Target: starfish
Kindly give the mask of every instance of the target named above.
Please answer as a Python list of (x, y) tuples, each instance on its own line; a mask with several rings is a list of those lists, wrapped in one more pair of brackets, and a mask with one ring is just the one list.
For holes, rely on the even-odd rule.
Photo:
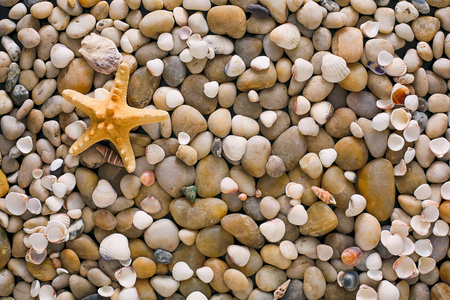
[(134, 153), (130, 142), (129, 135), (130, 130), (137, 126), (150, 123), (155, 123), (163, 121), (168, 118), (168, 113), (162, 110), (140, 109), (130, 107), (127, 103), (127, 93), (129, 77), (129, 68), (127, 64), (122, 63), (118, 68), (112, 89), (103, 99), (97, 99), (89, 97), (73, 90), (68, 89), (63, 91), (62, 95), (64, 99), (83, 111), (90, 117), (91, 121), (90, 125), (80, 138), (72, 145), (69, 151), (70, 155), (75, 155), (79, 154), (94, 144), (102, 140), (109, 140), (114, 144), (122, 159), (126, 169), (130, 173), (134, 171), (136, 166)]

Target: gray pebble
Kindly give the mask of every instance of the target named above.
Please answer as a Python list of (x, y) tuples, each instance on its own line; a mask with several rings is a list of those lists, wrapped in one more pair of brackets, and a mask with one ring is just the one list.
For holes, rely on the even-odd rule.
[(34, 169), (41, 168), (42, 166), (42, 161), (40, 157), (37, 153), (31, 153), (27, 155), (26, 155), (23, 160), (20, 169), (18, 180), (18, 185), (23, 188), (25, 188), (29, 186), (33, 180), (32, 172)]
[(430, 12), (430, 8), (428, 3), (424, 0), (412, 0), (411, 2), (414, 6), (419, 12), (421, 14), (427, 14)]
[(389, 4), (390, 0), (375, 0), (375, 1), (378, 7), (379, 6), (385, 6)]
[(447, 254), (447, 252), (449, 248), (449, 236), (438, 236), (432, 235), (428, 238), (431, 242), (433, 247), (433, 251), (430, 257), (434, 259), (438, 262), (445, 258)]
[(3, 36), (1, 40), (1, 43), (4, 48), (9, 55), (12, 61), (18, 61), (20, 57), (21, 50), (19, 46), (8, 36)]
[(428, 116), (423, 112), (422, 112), (417, 111), (413, 113), (412, 118), (412, 119), (417, 121), (420, 129), (421, 134), (425, 129), (427, 125), (428, 121)]
[(243, 208), (246, 214), (256, 221), (260, 221), (265, 220), (265, 218), (262, 214), (260, 210), (260, 199), (259, 199), (255, 197), (248, 197), (246, 201), (243, 202)]
[(257, 4), (247, 5), (247, 9), (252, 15), (252, 16), (258, 19), (262, 19), (267, 17), (270, 15), (269, 10), (265, 7)]
[(16, 114), (16, 118), (19, 119), (26, 117), (33, 108), (34, 106), (34, 102), (30, 99), (28, 99), (24, 101), (24, 102), (17, 112)]
[(330, 12), (338, 12), (340, 9), (339, 5), (335, 2), (331, 0), (321, 0), (320, 3), (320, 5), (327, 9)]
[(59, 95), (56, 95), (51, 97), (42, 105), (41, 110), (44, 115), (45, 118), (53, 118), (57, 116), (62, 112), (61, 105), (61, 104), (63, 97)]
[(15, 146), (16, 142), (17, 141), (12, 141), (8, 139), (3, 135), (0, 134), (0, 151), (2, 155), (8, 155), (9, 152), (12, 147)]
[(220, 138), (216, 137), (213, 141), (212, 145), (212, 149), (211, 151), (214, 156), (218, 157), (222, 157), (222, 140)]
[(170, 56), (163, 59), (164, 65), (164, 70), (162, 74), (163, 79), (165, 80), (168, 85), (172, 87), (176, 87), (180, 85), (183, 81), (186, 76), (187, 73), (185, 64), (181, 62), (181, 61), (178, 56)]
[(10, 96), (12, 100), (16, 106), (21, 106), (29, 96), (29, 92), (28, 91), (23, 85), (17, 84), (14, 88)]
[(11, 92), (16, 84), (19, 78), (20, 74), (21, 71), (19, 66), (17, 63), (13, 62), (14, 63), (11, 63), (8, 70), (7, 79), (5, 85), (5, 89), (7, 92)]
[(171, 253), (167, 251), (161, 249), (157, 249), (154, 253), (154, 257), (155, 261), (161, 263), (165, 264), (169, 264), (171, 263), (173, 258)]
[(51, 284), (52, 285), (54, 289), (59, 290), (63, 289), (69, 286), (69, 281), (70, 275), (68, 274), (62, 274), (53, 279), (53, 280)]
[(302, 281), (297, 279), (292, 279), (284, 295), (281, 299), (282, 300), (306, 300), (306, 298), (303, 292), (303, 283)]
[(18, 170), (20, 166), (16, 159), (12, 158), (7, 155), (2, 158), (1, 168), (3, 172), (7, 174), (12, 173)]
[(60, 126), (58, 122), (53, 120), (45, 122), (44, 123), (42, 127), (42, 131), (44, 135), (49, 141), (53, 146), (58, 147), (61, 143), (61, 135)]
[(410, 300), (425, 300), (430, 299), (430, 292), (429, 288), (425, 283), (419, 282), (412, 286), (410, 290)]
[(42, 0), (24, 0), (24, 3), (27, 7), (32, 8), (30, 7), (37, 3), (41, 1)]
[(25, 130), (25, 125), (17, 120), (16, 118), (12, 116), (7, 115), (2, 117), (0, 124), (2, 131), (5, 137), (10, 140), (15, 140), (21, 136)]

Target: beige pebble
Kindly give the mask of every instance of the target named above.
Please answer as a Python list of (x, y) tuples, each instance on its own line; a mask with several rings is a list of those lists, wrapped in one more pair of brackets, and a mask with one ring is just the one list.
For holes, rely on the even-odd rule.
[(51, 2), (43, 1), (44, 2), (39, 2), (33, 5), (30, 9), (31, 14), (36, 18), (39, 19), (44, 19), (50, 16), (53, 10), (53, 5)]

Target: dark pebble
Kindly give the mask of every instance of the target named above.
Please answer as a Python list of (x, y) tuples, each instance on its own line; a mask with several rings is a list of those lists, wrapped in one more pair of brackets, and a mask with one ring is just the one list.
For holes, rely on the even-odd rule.
[(11, 92), (15, 86), (19, 78), (20, 73), (21, 71), (19, 66), (17, 63), (13, 62), (14, 63), (11, 63), (8, 70), (7, 79), (5, 85), (5, 91), (7, 92)]
[(265, 18), (269, 16), (269, 10), (265, 7), (257, 4), (254, 4), (247, 6), (247, 10), (252, 14), (252, 16), (258, 19), (260, 19)]
[(154, 253), (154, 257), (155, 261), (161, 263), (165, 264), (169, 264), (171, 263), (173, 258), (171, 253), (167, 251), (161, 249), (157, 249)]
[(303, 282), (300, 280), (296, 279), (292, 279), (283, 297), (279, 298), (282, 300), (306, 300), (306, 298), (303, 292)]
[(29, 95), (29, 93), (23, 85), (18, 84), (17, 86), (16, 84), (13, 90), (11, 94), (10, 92), (10, 97), (13, 102), (16, 106), (20, 106), (28, 99)]

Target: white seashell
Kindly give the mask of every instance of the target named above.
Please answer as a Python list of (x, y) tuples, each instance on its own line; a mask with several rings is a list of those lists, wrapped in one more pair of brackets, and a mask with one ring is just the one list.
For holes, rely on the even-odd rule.
[(56, 220), (52, 220), (47, 223), (47, 225), (44, 230), (44, 234), (45, 234), (49, 242), (54, 243), (59, 243), (64, 242), (64, 240), (66, 236), (67, 231), (67, 227), (61, 222)]
[(333, 249), (333, 248), (328, 245), (324, 244), (321, 244), (317, 246), (317, 251), (316, 249), (317, 255), (319, 260), (324, 261), (326, 261), (330, 260), (333, 255), (334, 250)]
[(388, 147), (393, 151), (398, 151), (402, 149), (404, 145), (404, 139), (399, 135), (395, 133), (393, 133), (389, 136), (388, 141)]
[(28, 197), (27, 195), (15, 192), (11, 192), (6, 195), (5, 200), (5, 204), (6, 208), (12, 215), (19, 216), (23, 214), (27, 211), (27, 207)]
[(428, 257), (420, 257), (418, 261), (418, 269), (421, 275), (422, 274), (426, 274), (430, 272), (434, 269), (436, 265), (436, 261), (432, 258)]
[(450, 149), (450, 145), (449, 141), (445, 138), (441, 137), (442, 138), (436, 138), (431, 140), (429, 144), (429, 147), (435, 156), (439, 158), (444, 156), (449, 150)]
[(219, 89), (219, 85), (217, 81), (212, 81), (204, 84), (204, 94), (209, 98), (215, 98), (218, 94)]
[(166, 105), (170, 108), (175, 108), (183, 104), (184, 102), (184, 98), (180, 91), (175, 89), (171, 90), (166, 94)]
[(80, 120), (78, 121), (72, 122), (72, 123), (66, 126), (65, 130), (64, 130), (68, 137), (72, 139), (72, 140), (76, 140), (87, 130), (87, 126), (86, 123)]
[(52, 64), (57, 68), (64, 68), (74, 59), (75, 55), (73, 51), (71, 50), (66, 46), (62, 44), (59, 43), (54, 45), (53, 46), (50, 51), (50, 59)]
[(222, 142), (222, 150), (225, 156), (229, 159), (233, 161), (240, 161), (243, 156), (246, 150), (247, 146), (247, 140), (243, 137), (238, 136), (234, 135), (228, 135)]
[(133, 48), (131, 43), (126, 35), (123, 35), (120, 40), (120, 45), (121, 49), (126, 53), (130, 53), (129, 54), (133, 53)]
[(299, 132), (303, 135), (308, 136), (317, 136), (319, 132), (319, 127), (316, 123), (314, 119), (311, 117), (305, 117), (300, 120), (297, 127)]
[(158, 58), (155, 59), (147, 61), (146, 66), (150, 73), (154, 76), (161, 76), (164, 70), (164, 64), (162, 60)]
[(336, 83), (340, 82), (346, 78), (350, 74), (350, 70), (347, 66), (346, 61), (341, 57), (331, 54), (327, 54), (323, 56), (322, 61), (321, 69), (322, 73), (322, 77), (327, 81), (331, 83)]
[(269, 241), (274, 243), (279, 241), (283, 238), (286, 231), (285, 225), (283, 221), (279, 218), (275, 218), (271, 220), (263, 223), (259, 226), (259, 229), (262, 235)]
[(70, 224), (70, 217), (65, 213), (56, 213), (58, 214), (54, 214), (50, 215), (50, 220), (53, 221), (58, 221), (62, 223), (66, 228), (69, 228)]
[(415, 248), (414, 243), (410, 238), (406, 237), (404, 238), (403, 239), (403, 249), (401, 254), (399, 255), (403, 256), (406, 255), (410, 255), (414, 252)]
[(429, 230), (430, 226), (430, 222), (424, 221), (422, 220), (420, 215), (416, 215), (411, 218), (410, 224), (414, 231), (419, 235), (423, 236), (427, 234)]
[(411, 114), (410, 114), (403, 109), (402, 108), (398, 108), (393, 110), (390, 116), (391, 122), (391, 123), (396, 130), (403, 130), (407, 128), (411, 119)]
[(260, 115), (260, 120), (263, 125), (268, 128), (272, 127), (272, 125), (276, 122), (277, 118), (277, 114), (274, 111), (268, 110), (263, 112)]
[(293, 260), (297, 259), (298, 255), (298, 253), (294, 243), (288, 240), (284, 240), (279, 244), (279, 248), (282, 255), (284, 257), (287, 259)]
[[(74, 174), (72, 173), (66, 173), (62, 175), (57, 179), (58, 184), (59, 183), (61, 183), (65, 185), (67, 189), (67, 192), (72, 192), (76, 185), (76, 178)], [(52, 186), (53, 188), (53, 185)]]
[(232, 178), (228, 177), (225, 177), (221, 180), (220, 185), (220, 189), (222, 193), (227, 194), (232, 194), (237, 192), (238, 190), (238, 185)]
[(39, 294), (40, 288), (41, 288), (39, 280), (34, 280), (31, 284), (30, 292), (30, 296), (33, 297), (37, 297)]
[(122, 234), (117, 233), (113, 233), (102, 240), (99, 250), (101, 255), (103, 259), (108, 260), (125, 260), (130, 258), (131, 254), (128, 244), (128, 239)]
[(43, 170), (39, 168), (37, 168), (32, 171), (32, 175), (34, 179), (39, 179), (41, 178), (43, 174)]
[(390, 232), (392, 234), (398, 234), (402, 237), (404, 238), (408, 236), (410, 227), (408, 224), (403, 221), (399, 220), (394, 220), (391, 225)]
[(36, 198), (30, 198), (27, 203), (26, 206), (28, 210), (29, 211), (33, 214), (40, 214), (42, 210), (42, 204), (40, 200)]
[(51, 211), (55, 212), (59, 211), (62, 207), (64, 203), (64, 201), (62, 198), (55, 196), (49, 196), (45, 201), (45, 203)]
[(376, 115), (372, 120), (372, 128), (378, 131), (382, 131), (386, 129), (389, 125), (389, 116), (387, 113), (383, 112)]
[(65, 184), (57, 182), (55, 182), (52, 186), (52, 190), (55, 196), (59, 197), (60, 198), (64, 197), (67, 191), (67, 186)]
[(196, 272), (197, 277), (203, 282), (206, 283), (208, 283), (212, 281), (214, 277), (214, 273), (212, 269), (210, 267), (206, 266), (197, 269)]
[(363, 130), (362, 129), (356, 122), (352, 122), (350, 125), (350, 130), (353, 136), (357, 138), (363, 138), (364, 136)]
[(236, 245), (231, 245), (227, 247), (227, 252), (232, 262), (241, 267), (245, 266), (249, 261), (250, 257), (250, 252), (248, 248), (244, 246)]
[(258, 93), (254, 90), (251, 90), (249, 91), (247, 96), (248, 96), (249, 101), (254, 103), (259, 101), (259, 97)]
[(402, 76), (402, 75), (406, 74), (407, 70), (407, 67), (404, 61), (401, 59), (397, 57), (393, 59), (392, 63), (384, 67), (384, 69), (387, 75), (394, 77)]
[(381, 281), (377, 288), (378, 300), (388, 300), (399, 299), (400, 297), (400, 293), (397, 287), (388, 281), (386, 280), (382, 280), (384, 281)]
[(382, 66), (383, 67), (390, 65), (393, 61), (394, 58), (392, 54), (386, 51), (382, 50), (383, 51), (380, 51), (377, 57), (377, 61), (378, 65)]
[(215, 57), (215, 50), (213, 48), (209, 47), (208, 47), (206, 58), (210, 59), (214, 59)]
[(47, 239), (43, 233), (34, 233), (30, 235), (29, 240), (31, 247), (38, 253), (43, 253), (46, 249), (48, 244), (48, 240)]
[(436, 221), (439, 217), (439, 204), (436, 202), (432, 200), (426, 200), (422, 202), (423, 211), (422, 209), (421, 217), (422, 221), (430, 222), (431, 223)]
[[(200, 41), (192, 43), (189, 46), (190, 52), (193, 57), (194, 58), (198, 59), (202, 59), (206, 57), (208, 54), (208, 44), (204, 41)], [(187, 40), (189, 41), (192, 37), (192, 36)]]
[(186, 40), (191, 36), (192, 32), (191, 28), (187, 26), (182, 26), (178, 32), (179, 38), (182, 40)]
[(193, 271), (186, 262), (180, 261), (173, 266), (172, 271), (172, 275), (175, 280), (180, 281), (188, 280), (190, 278), (194, 275), (194, 272)]
[(351, 171), (348, 171), (344, 172), (344, 177), (348, 180), (353, 183), (355, 183), (357, 179), (357, 176), (355, 172)]
[(190, 138), (189, 134), (188, 134), (184, 132), (180, 132), (178, 135), (178, 143), (181, 145), (185, 145), (189, 144), (190, 140)]
[(406, 141), (408, 142), (412, 142), (417, 141), (420, 135), (420, 128), (417, 121), (415, 120), (411, 120), (409, 123), (409, 124), (403, 132), (403, 136)]
[(327, 148), (329, 149), (322, 149), (319, 153), (319, 157), (321, 161), (323, 166), (327, 168), (331, 166), (335, 161), (337, 157), (337, 153), (335, 149), (331, 148)]
[(400, 255), (403, 249), (403, 237), (398, 234), (392, 234), (388, 231), (383, 229), (381, 237), (381, 242), (392, 255)]
[(78, 219), (80, 218), (82, 214), (82, 210), (80, 209), (71, 209), (73, 210), (69, 210), (67, 213), (68, 216), (73, 219)]
[(56, 296), (56, 292), (52, 286), (47, 284), (48, 285), (44, 285), (40, 288), (39, 295), (39, 299), (42, 300), (55, 300), (57, 295)]
[(361, 195), (357, 194), (355, 194), (351, 196), (349, 201), (348, 208), (345, 212), (346, 217), (353, 217), (358, 215), (363, 212), (365, 208), (367, 203), (365, 198)]
[(356, 300), (377, 300), (378, 298), (377, 292), (371, 287), (365, 284), (361, 284), (363, 285), (360, 285), (359, 289), (356, 295)]
[(293, 110), (295, 114), (299, 115), (303, 115), (309, 112), (311, 107), (311, 105), (310, 101), (303, 96), (298, 96), (295, 101), (294, 104)]
[(134, 286), (136, 281), (137, 277), (135, 270), (131, 267), (127, 266), (128, 267), (123, 267), (114, 272), (115, 277), (121, 286), (125, 287), (126, 288), (130, 288)]
[(448, 235), (449, 231), (449, 227), (448, 223), (443, 220), (437, 220), (434, 224), (433, 230), (433, 234), (436, 236), (444, 236)]
[(300, 32), (296, 25), (288, 23), (286, 23), (277, 27), (272, 30), (269, 36), (270, 40), (278, 46), (284, 49), (290, 50), (295, 49), (299, 45), (300, 41), (300, 36), (301, 38)]
[(417, 110), (419, 103), (417, 95), (408, 95), (405, 99), (404, 104), (406, 108), (412, 111), (413, 111)]
[(372, 253), (366, 258), (365, 264), (367, 269), (372, 270), (376, 270), (381, 269), (382, 265), (382, 260), (380, 255), (376, 252)]
[(135, 213), (133, 217), (133, 225), (137, 228), (141, 230), (143, 230), (147, 228), (153, 223), (153, 219), (150, 215), (143, 211), (139, 211)]
[(294, 225), (299, 225), (297, 226), (303, 225), (307, 222), (308, 218), (308, 215), (303, 205), (299, 204), (292, 207), (289, 211), (287, 215), (287, 218), (290, 223)]
[(310, 62), (306, 60), (301, 58), (297, 58), (294, 63), (292, 67), (292, 75), (294, 79), (298, 82), (304, 82), (310, 79), (312, 76), (314, 72), (314, 67)]
[[(42, 263), (45, 259), (47, 256), (47, 250), (43, 250), (45, 251), (41, 253), (36, 252), (36, 250), (32, 248), (30, 248), (26, 253), (25, 257), (25, 261), (38, 265)], [(24, 243), (25, 245), (25, 242)]]
[(197, 230), (185, 229), (181, 229), (178, 233), (178, 235), (181, 241), (185, 244), (189, 246), (193, 245), (195, 243), (198, 232)]
[(421, 185), (415, 189), (414, 194), (415, 197), (419, 200), (424, 200), (430, 197), (431, 195), (431, 187), (427, 184), (423, 184)]
[(296, 200), (300, 199), (302, 197), (304, 190), (304, 186), (299, 183), (293, 182), (291, 182), (286, 185), (285, 192), (286, 196)]
[(193, 291), (195, 292), (191, 292), (186, 298), (186, 300), (208, 300), (208, 299), (204, 294), (199, 291)]
[(269, 57), (265, 56), (259, 56), (255, 58), (250, 62), (250, 64), (251, 68), (258, 71), (264, 70), (269, 68), (271, 62)]
[(377, 100), (376, 105), (378, 108), (383, 109), (389, 109), (393, 108), (395, 104), (394, 104), (392, 100), (390, 99), (384, 100), (385, 99), (381, 100)]
[(245, 71), (246, 67), (245, 63), (238, 55), (234, 55), (230, 60), (225, 67), (225, 72), (227, 76), (231, 77), (235, 77), (240, 75)]
[(184, 49), (179, 55), (180, 60), (185, 63), (188, 63), (192, 61), (193, 59), (193, 57), (190, 51), (190, 49)]
[(320, 125), (324, 125), (332, 115), (334, 111), (333, 105), (329, 102), (325, 101), (321, 101), (321, 102), (316, 103), (311, 107), (310, 114), (313, 119)]
[(110, 286), (105, 286), (98, 288), (97, 292), (100, 296), (105, 297), (107, 298), (112, 296), (114, 293), (114, 288)]
[(117, 197), (117, 193), (108, 181), (104, 179), (100, 179), (98, 183), (96, 188), (94, 190), (92, 195), (92, 199), (95, 205), (100, 208), (104, 208), (112, 204), (116, 201)]
[(368, 21), (360, 25), (360, 29), (363, 34), (367, 37), (371, 38), (375, 37), (378, 33), (379, 29), (379, 24), (378, 22)]
[(415, 242), (415, 251), (419, 256), (424, 257), (429, 257), (431, 254), (433, 250), (433, 247), (430, 240), (428, 239), (420, 239)]
[(394, 169), (394, 175), (397, 176), (404, 176), (406, 174), (407, 170), (407, 166), (404, 160), (405, 159), (401, 159), (400, 163), (395, 166)]
[(152, 195), (145, 198), (141, 201), (139, 205), (141, 209), (148, 213), (150, 215), (159, 213), (161, 211), (162, 207), (160, 202), (156, 197)]
[(139, 294), (136, 288), (134, 287), (130, 287), (132, 288), (125, 288), (121, 290), (118, 296), (118, 300), (139, 300), (140, 298)]
[[(406, 151), (404, 156), (404, 160), (407, 165), (409, 163), (414, 159), (415, 155), (415, 149), (410, 147), (408, 147), (407, 151)], [(410, 124), (410, 126), (412, 122), (411, 120)], [(406, 138), (405, 139), (406, 141)]]
[(125, 267), (130, 266), (132, 262), (132, 258), (128, 258), (130, 259), (123, 260), (119, 260), (120, 264)]
[(26, 154), (30, 153), (33, 148), (33, 141), (31, 137), (29, 136), (28, 136), (20, 138), (16, 143), (16, 146), (21, 153)]
[(173, 38), (171, 33), (165, 32), (160, 34), (157, 40), (157, 45), (161, 50), (166, 51), (171, 51), (174, 47), (174, 43)]
[(406, 256), (402, 256), (394, 262), (393, 267), (399, 279), (406, 279), (415, 277), (419, 275), (419, 272), (414, 262), (410, 257)]
[(450, 181), (448, 181), (443, 184), (442, 183), (441, 190), (441, 194), (442, 198), (446, 200), (450, 200)]
[(94, 95), (93, 95), (95, 99), (103, 99), (108, 96), (109, 92), (107, 89), (103, 88), (96, 88), (94, 91)]
[(367, 271), (367, 276), (371, 279), (375, 281), (381, 281), (383, 278), (382, 271), (378, 269), (372, 269)]

